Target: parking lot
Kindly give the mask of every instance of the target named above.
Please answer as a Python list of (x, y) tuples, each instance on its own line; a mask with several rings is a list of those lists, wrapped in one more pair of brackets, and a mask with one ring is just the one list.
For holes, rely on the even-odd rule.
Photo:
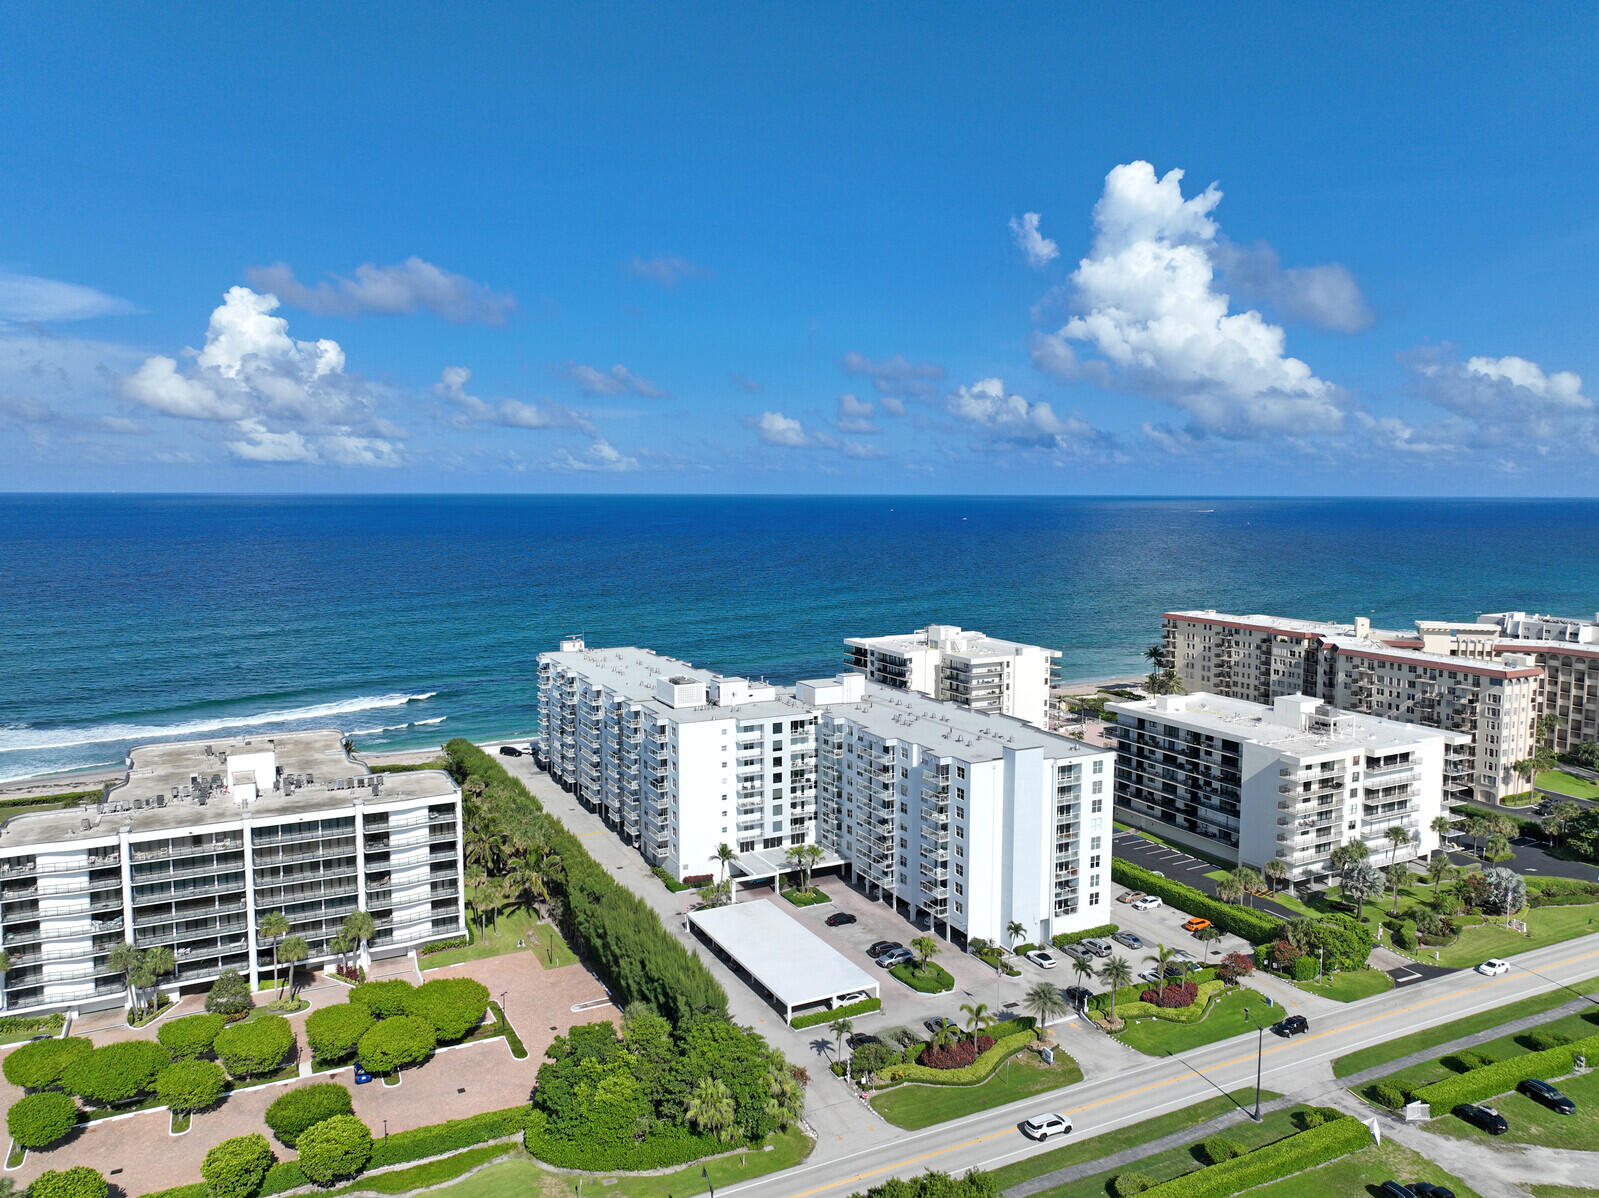
[[(1115, 857), (1160, 873), (1171, 879), (1193, 887), (1214, 898), (1216, 886), (1214, 880), (1206, 877), (1207, 873), (1217, 871), (1218, 866), (1183, 851), (1146, 838), (1133, 831), (1116, 832), (1113, 840)], [(1251, 901), (1253, 905), (1282, 919), (1295, 918), (1295, 913), (1272, 902), (1266, 898), (1255, 897)]]

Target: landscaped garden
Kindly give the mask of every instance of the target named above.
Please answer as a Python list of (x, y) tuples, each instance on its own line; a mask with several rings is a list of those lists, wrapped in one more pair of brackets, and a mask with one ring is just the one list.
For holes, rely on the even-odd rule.
[(1537, 773), (1535, 784), (1537, 788), (1581, 799), (1590, 800), (1599, 799), (1599, 784), (1559, 769), (1551, 769)]
[(1394, 989), (1394, 981), (1388, 974), (1374, 968), (1364, 968), (1330, 975), (1318, 981), (1313, 979), (1299, 984), (1301, 989), (1340, 1002), (1355, 1001)]
[(473, 927), (469, 943), (430, 952), (425, 949), (418, 956), (424, 972), (517, 951), (531, 951), (542, 967), (557, 968), (576, 963), (577, 958), (556, 928), (533, 912), (526, 910), (498, 916), (488, 927)]

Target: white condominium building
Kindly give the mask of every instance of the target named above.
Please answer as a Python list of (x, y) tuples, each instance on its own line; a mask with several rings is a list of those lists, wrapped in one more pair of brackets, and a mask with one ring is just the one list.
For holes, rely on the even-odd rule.
[[(1177, 841), (1205, 848), (1258, 869), (1275, 857), (1298, 879), (1329, 872), (1331, 851), (1353, 838), (1365, 842), (1377, 864), (1428, 856), (1440, 843), (1431, 823), (1447, 810), (1451, 780), (1469, 770), (1470, 736), (1336, 710), (1304, 695), (1280, 695), (1270, 706), (1204, 692), (1106, 704), (1117, 722), (1108, 729), (1116, 738), (1116, 804), (1119, 818)], [(1409, 833), (1410, 842), (1396, 851), (1387, 833), (1395, 825)]]
[(539, 656), (539, 739), (545, 768), (648, 860), (678, 878), (720, 873), (715, 851), (725, 842), (744, 854), (813, 842), (816, 804), (815, 714), (773, 686), (716, 674), (647, 650), (631, 648), (590, 649), (577, 637)]
[[(1532, 754), (1544, 672), (1525, 654), (1490, 655), (1470, 626), (1422, 625), (1421, 635), (1375, 630), (1362, 618), (1347, 625), (1260, 615), (1235, 615), (1205, 610), (1165, 612), (1164, 643), (1170, 664), (1187, 689), (1268, 704), (1283, 695), (1312, 695), (1337, 708), (1471, 735), (1472, 743), (1471, 795), (1489, 801), (1527, 787), (1511, 767)], [(1451, 626), (1463, 635), (1445, 636)]]
[(273, 948), (256, 934), (262, 915), (280, 910), (310, 947), (309, 965), (330, 959), (329, 943), (351, 911), (369, 911), (378, 929), (364, 951), (372, 957), (395, 955), (430, 940), (464, 933), (460, 791), (442, 770), (373, 774), (346, 754), (340, 732), (292, 732), (231, 742), (157, 744), (131, 750), (126, 781), (107, 788), (102, 799), (59, 810), (16, 815), (0, 823), (0, 931), (11, 964), (3, 979), (5, 1006), (10, 1012), (115, 1006), (124, 1000), (124, 980), (108, 968), (107, 956), (118, 943), (172, 948), (176, 971), (159, 980), (164, 989), (208, 983), (228, 968), (247, 974), (253, 984), (270, 974)]
[(1005, 930), (1012, 921), (1025, 925), (1027, 939), (1045, 943), (1052, 935), (1105, 923), (1110, 880), (1113, 752), (1047, 733), (1008, 716), (981, 713), (867, 680), (857, 673), (798, 683), (799, 701), (819, 711), (819, 841), (848, 863), (859, 883), (909, 917), (928, 919), (934, 929), (963, 946), (974, 938), (1010, 943)]
[(993, 638), (954, 626), (933, 624), (909, 634), (845, 639), (847, 664), (874, 682), (956, 703), (979, 712), (1009, 715), (1040, 727), (1047, 727), (1052, 683), (1060, 651)]

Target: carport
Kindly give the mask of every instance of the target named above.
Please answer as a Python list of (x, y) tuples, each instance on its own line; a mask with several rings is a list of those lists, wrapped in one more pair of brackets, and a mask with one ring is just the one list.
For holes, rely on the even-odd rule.
[(786, 1021), (791, 1019), (795, 1008), (828, 1001), (859, 991), (880, 998), (879, 982), (797, 921), (786, 916), (767, 900), (694, 911), (687, 916), (694, 929), (720, 954), (747, 974), (784, 1012)]
[[(788, 858), (784, 849), (746, 851), (740, 854), (731, 865), (735, 880), (750, 883), (775, 879), (785, 874), (798, 874), (801, 868)], [(833, 852), (824, 850), (824, 854), (811, 868), (811, 874), (837, 868), (844, 864), (844, 860)]]

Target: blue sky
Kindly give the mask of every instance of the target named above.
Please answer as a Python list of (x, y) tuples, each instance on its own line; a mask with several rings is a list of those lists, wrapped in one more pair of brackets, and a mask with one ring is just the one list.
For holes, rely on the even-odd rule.
[(1167, 6), (568, 6), (94, 6), (32, 4), (8, 14), (8, 67), (0, 85), (0, 490), (1593, 494), (1599, 491), (1599, 217), (1594, 77), (1599, 31), (1591, 7), (1227, 6), (1198, 13)]

